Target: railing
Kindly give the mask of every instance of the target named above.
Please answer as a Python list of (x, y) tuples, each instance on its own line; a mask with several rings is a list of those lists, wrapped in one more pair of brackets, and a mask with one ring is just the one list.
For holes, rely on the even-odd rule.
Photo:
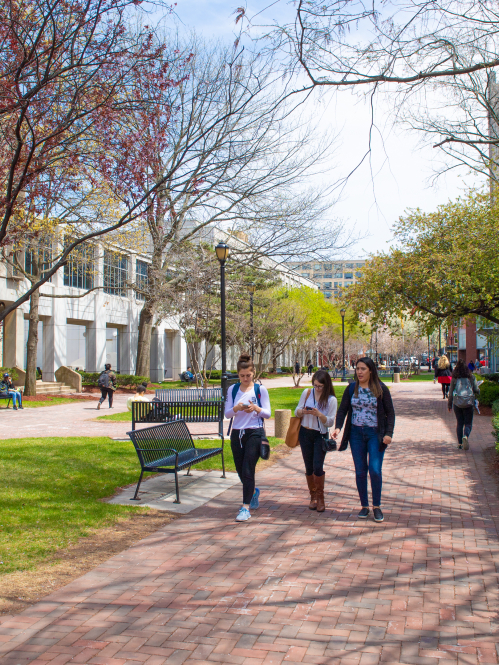
[(184, 402), (207, 401), (221, 400), (221, 388), (194, 388), (192, 389), (159, 389), (155, 390), (155, 397), (162, 402)]

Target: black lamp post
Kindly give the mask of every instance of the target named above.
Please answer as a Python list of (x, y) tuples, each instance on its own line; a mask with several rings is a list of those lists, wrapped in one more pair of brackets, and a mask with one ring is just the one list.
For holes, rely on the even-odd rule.
[(346, 381), (345, 355), (345, 334), (344, 321), (346, 312), (345, 309), (341, 309), (340, 314), (342, 318), (342, 382)]
[(219, 242), (215, 249), (216, 255), (220, 265), (221, 304), (221, 340), (222, 362), (222, 369), (221, 386), (223, 399), (225, 400), (227, 391), (226, 351), (226, 329), (225, 284), (225, 264), (229, 254), (229, 248), (224, 242)]
[(254, 359), (254, 324), (253, 317), (254, 297), (254, 293), (256, 289), (256, 285), (253, 281), (249, 284), (250, 300), (250, 327), (251, 349), (251, 358)]

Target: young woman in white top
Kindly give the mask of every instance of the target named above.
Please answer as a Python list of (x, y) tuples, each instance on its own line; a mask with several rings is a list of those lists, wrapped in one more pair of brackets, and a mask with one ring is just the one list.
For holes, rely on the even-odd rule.
[(325, 511), (324, 493), (325, 473), (323, 468), (326, 452), (323, 445), (324, 439), (330, 427), (334, 426), (337, 407), (337, 401), (329, 373), (324, 370), (318, 370), (312, 377), (312, 390), (306, 388), (303, 392), (298, 405), (295, 411), (295, 415), (302, 418), (299, 434), (299, 441), (304, 461), (308, 486), (310, 493), (310, 500), (309, 509), (321, 512)]
[(258, 499), (260, 492), (255, 486), (255, 475), (256, 465), (260, 456), (260, 448), (261, 440), (264, 435), (263, 420), (270, 418), (271, 410), (268, 392), (264, 386), (258, 386), (260, 394), (260, 406), (255, 391), (254, 377), (256, 373), (252, 358), (247, 354), (242, 354), (237, 364), (237, 369), (240, 385), (234, 398), (234, 385), (229, 388), (225, 405), (225, 416), (233, 419), (233, 428), (231, 434), (231, 447), (237, 472), (243, 485), (243, 504), (237, 516), (236, 521), (246, 521), (251, 518), (250, 509), (258, 509), (259, 505)]

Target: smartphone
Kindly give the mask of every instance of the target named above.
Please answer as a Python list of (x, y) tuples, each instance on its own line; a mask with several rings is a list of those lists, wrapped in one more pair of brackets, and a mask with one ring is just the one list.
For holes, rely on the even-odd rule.
[(313, 407), (306, 406), (305, 409), (305, 410), (309, 411), (313, 410)]

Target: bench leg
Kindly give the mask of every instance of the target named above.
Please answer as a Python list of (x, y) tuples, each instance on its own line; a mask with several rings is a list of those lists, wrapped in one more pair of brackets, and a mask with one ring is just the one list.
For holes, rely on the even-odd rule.
[(187, 474), (185, 475), (189, 476), (193, 475), (190, 473), (191, 467), (190, 465), (188, 468)]
[(141, 472), (137, 486), (135, 492), (134, 497), (131, 499), (129, 500), (141, 500), (137, 498), (140, 486), (143, 476), (144, 471), (141, 471)]
[(178, 477), (177, 468), (175, 468), (175, 476), (176, 496), (176, 501), (175, 499), (174, 503), (180, 504), (179, 492)]
[(221, 453), (222, 459), (223, 475), (220, 477), (225, 478), (226, 478), (225, 471), (224, 456), (224, 452), (223, 439), (222, 441), (222, 451)]

